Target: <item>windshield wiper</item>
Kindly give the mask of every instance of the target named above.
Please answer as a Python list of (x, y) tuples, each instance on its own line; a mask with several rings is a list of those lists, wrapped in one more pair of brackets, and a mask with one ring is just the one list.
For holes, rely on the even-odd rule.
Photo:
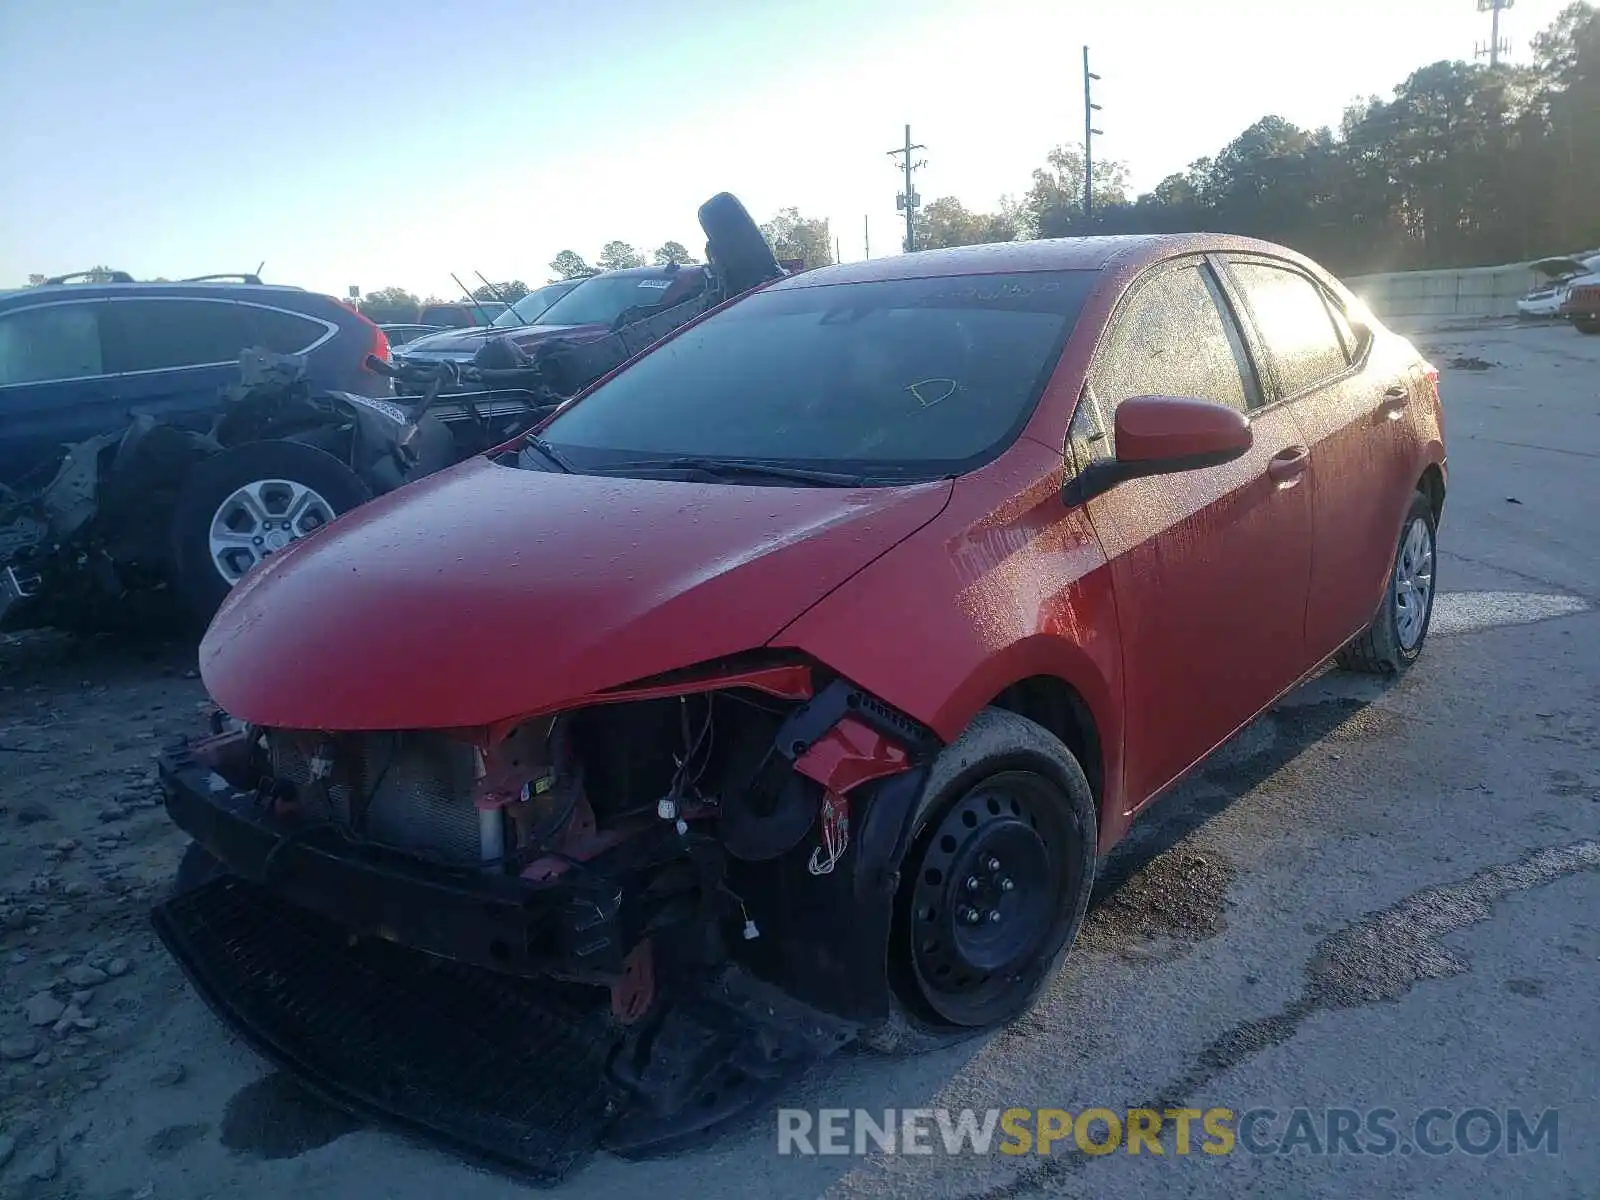
[(636, 460), (607, 465), (600, 472), (610, 474), (638, 470), (680, 470), (698, 473), (718, 478), (760, 478), (825, 486), (846, 487), (861, 486), (869, 482), (868, 476), (757, 461), (698, 456), (681, 456), (668, 458)]
[(563, 473), (573, 473), (574, 469), (571, 463), (558, 451), (539, 435), (530, 433), (525, 436), (524, 440), (527, 445), (531, 446), (552, 463)]

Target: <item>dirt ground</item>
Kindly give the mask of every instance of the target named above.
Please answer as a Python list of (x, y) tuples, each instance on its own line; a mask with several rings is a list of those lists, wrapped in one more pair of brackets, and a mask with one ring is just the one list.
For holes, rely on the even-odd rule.
[[(1037, 1195), (1585, 1195), (1600, 1171), (1593, 1086), (1595, 989), (1600, 975), (1600, 555), (1591, 524), (1600, 498), (1600, 341), (1560, 329), (1496, 328), (1417, 337), (1443, 368), (1453, 485), (1441, 538), (1444, 594), (1424, 662), (1393, 689), (1329, 676), (1285, 700), (1141, 822), (1103, 881), (1078, 954), (1030, 1019), (982, 1045), (905, 1062), (847, 1057), (804, 1083), (790, 1102), (801, 1107), (1130, 1103), (1169, 1091), (1321, 1104), (1368, 1100), (1563, 1104), (1565, 1145), (1557, 1159), (1502, 1164), (1297, 1161), (1169, 1167), (1122, 1158), (1082, 1161), (776, 1159), (769, 1125), (704, 1151), (645, 1166), (600, 1157), (560, 1189), (571, 1196), (689, 1195), (1023, 1197)], [(149, 929), (148, 909), (169, 883), (185, 844), (162, 810), (152, 762), (158, 745), (201, 730), (207, 704), (190, 645), (87, 642), (43, 634), (0, 637), (0, 1196), (31, 1200), (258, 1200), (290, 1194), (474, 1198), (519, 1195), (524, 1189), (325, 1109), (231, 1038), (196, 999)]]
[[(170, 879), (186, 838), (167, 820), (152, 761), (157, 747), (197, 728), (208, 706), (188, 646), (81, 642), (47, 633), (0, 638), (0, 944), (5, 1012), (0, 1018), (0, 1159), (22, 1159), (22, 1177), (43, 1183), (63, 1147), (86, 1134), (73, 1120), (83, 1110), (83, 1097), (107, 1084), (109, 1063), (149, 1036), (175, 1001), (180, 981), (148, 926), (147, 909)], [(160, 1079), (182, 1073), (177, 1061)]]

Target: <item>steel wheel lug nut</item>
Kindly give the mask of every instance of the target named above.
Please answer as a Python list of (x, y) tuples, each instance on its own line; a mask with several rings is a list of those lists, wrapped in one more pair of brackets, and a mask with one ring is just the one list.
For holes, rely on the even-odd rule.
[(991, 857), (985, 863), (986, 869), (992, 872), (1000, 869), (1001, 863), (996, 857)]
[(999, 885), (1002, 891), (1008, 892), (1014, 890), (1015, 885), (1013, 881), (1007, 877), (1002, 877), (999, 881)]
[(981, 915), (977, 909), (970, 907), (963, 910), (963, 919), (969, 924), (977, 924), (981, 919)]
[(1001, 913), (997, 910), (993, 910), (988, 915), (988, 920), (991, 924), (1000, 922), (1001, 918)]
[(969, 876), (965, 882), (965, 886), (968, 891), (977, 891), (981, 883), (976, 876)]

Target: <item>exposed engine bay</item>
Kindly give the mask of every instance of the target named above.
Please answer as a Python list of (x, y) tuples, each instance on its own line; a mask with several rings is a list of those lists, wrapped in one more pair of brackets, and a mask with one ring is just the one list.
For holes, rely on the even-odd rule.
[[(796, 1063), (836, 1049), (892, 1013), (887, 950), (898, 862), (925, 766), (940, 744), (922, 725), (802, 661), (725, 664), (627, 687), (495, 730), (331, 733), (260, 728), (218, 717), (215, 734), (161, 759), (170, 814), (225, 871), (278, 902), (319, 913), (342, 929), (508, 978), (537, 979), (567, 989), (615, 1041), (603, 1071), (627, 1112), (648, 1113), (657, 1131), (622, 1137), (645, 1143), (728, 1114), (730, 1061), (741, 1079), (787, 1077)], [(713, 1093), (724, 1097), (699, 1116), (685, 1111)]]

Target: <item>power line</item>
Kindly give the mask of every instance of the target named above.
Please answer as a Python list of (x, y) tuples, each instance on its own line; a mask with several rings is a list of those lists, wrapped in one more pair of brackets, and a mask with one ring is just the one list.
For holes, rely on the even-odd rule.
[(914, 251), (914, 217), (916, 209), (920, 206), (920, 198), (913, 188), (913, 172), (927, 164), (925, 160), (914, 161), (912, 157), (914, 151), (926, 149), (925, 146), (913, 144), (911, 140), (911, 126), (906, 124), (903, 147), (886, 152), (892, 157), (903, 156), (904, 190), (897, 198), (897, 209), (905, 212), (905, 249), (908, 253)]
[(1089, 48), (1086, 44), (1083, 49), (1084, 99), (1084, 155), (1085, 171), (1083, 204), (1086, 223), (1092, 212), (1092, 165), (1093, 161), (1092, 138), (1096, 135), (1101, 135), (1103, 131), (1094, 127), (1093, 113), (1101, 110), (1102, 106), (1092, 102), (1091, 81), (1099, 81), (1101, 77), (1091, 72), (1089, 66)]

